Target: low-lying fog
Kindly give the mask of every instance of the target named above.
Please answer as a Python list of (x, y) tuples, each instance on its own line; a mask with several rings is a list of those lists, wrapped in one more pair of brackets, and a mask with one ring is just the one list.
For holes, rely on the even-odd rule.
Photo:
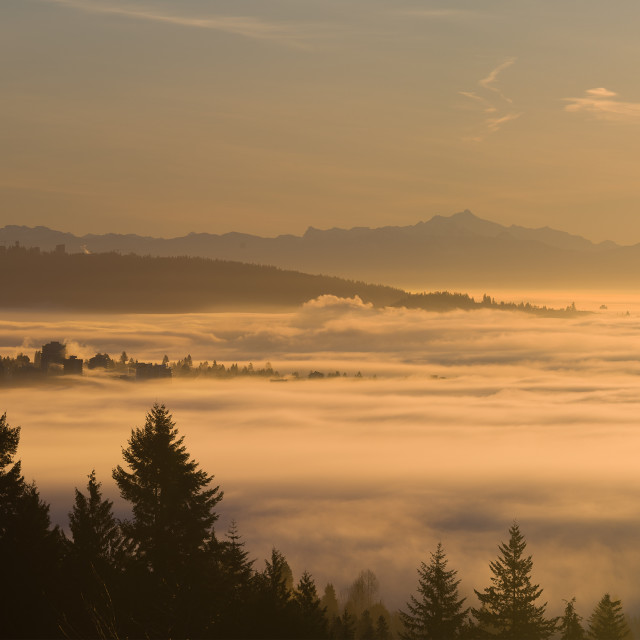
[(70, 352), (84, 357), (106, 351), (117, 358), (122, 350), (140, 360), (179, 359), (190, 353), (195, 361), (264, 365), (267, 360), (285, 376), (297, 370), (303, 379), (310, 370), (347, 372), (347, 378), (272, 383), (265, 379), (196, 380), (138, 383), (107, 379), (91, 372), (75, 383), (2, 389), (0, 405), (12, 426), (23, 426), (19, 453), (27, 479), (34, 479), (51, 508), (54, 521), (64, 526), (76, 486), (83, 487), (93, 467), (123, 517), (127, 513), (110, 476), (133, 427), (142, 425), (146, 412), (156, 400), (170, 409), (190, 452), (225, 490), (218, 529), (222, 533), (234, 518), (260, 568), (274, 544), (286, 555), (297, 578), (307, 567), (321, 588), (331, 580), (340, 592), (366, 567), (380, 578), (383, 600), (391, 607), (401, 606), (416, 587), (416, 569), (441, 540), (471, 604), (477, 604), (472, 589), (489, 586), (489, 565), (514, 518), (519, 521), (534, 559), (534, 578), (542, 587), (551, 612), (558, 614), (565, 600), (577, 595), (577, 608), (585, 617), (605, 590), (622, 599), (628, 611), (640, 606), (637, 577), (640, 572), (640, 429), (640, 320), (637, 302), (616, 303), (592, 315), (557, 320), (510, 312), (482, 311), (439, 314), (395, 309), (376, 310), (358, 301), (325, 297), (289, 314), (207, 314), (171, 316), (89, 316), (5, 312), (0, 323), (0, 355), (32, 352), (50, 339), (68, 342)]

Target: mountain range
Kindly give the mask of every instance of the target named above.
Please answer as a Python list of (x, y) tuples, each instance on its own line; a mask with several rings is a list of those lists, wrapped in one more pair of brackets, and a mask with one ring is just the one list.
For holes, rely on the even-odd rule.
[(466, 210), (447, 217), (437, 216), (410, 226), (335, 228), (324, 230), (309, 227), (302, 236), (288, 235), (265, 237), (235, 232), (223, 234), (193, 233), (180, 237), (162, 238), (129, 234), (90, 234), (79, 236), (42, 227), (6, 226), (0, 229), (0, 245), (10, 246), (17, 242), (26, 247), (38, 247), (46, 251), (63, 244), (68, 253), (94, 253), (113, 252), (165, 257), (176, 256), (202, 257), (269, 265), (312, 273), (319, 273), (420, 290), (483, 287), (488, 290), (503, 287), (533, 288), (538, 287), (563, 288), (624, 288), (640, 284), (640, 245), (622, 246), (608, 241), (596, 244), (582, 237), (547, 227), (533, 229), (514, 225), (506, 226), (480, 218)]

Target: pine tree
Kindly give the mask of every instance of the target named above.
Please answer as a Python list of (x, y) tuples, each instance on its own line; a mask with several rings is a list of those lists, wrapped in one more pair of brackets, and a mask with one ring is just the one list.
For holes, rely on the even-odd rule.
[(309, 573), (305, 571), (300, 579), (294, 594), (294, 598), (297, 605), (300, 618), (298, 637), (310, 639), (326, 637), (326, 626), (325, 610), (321, 605), (313, 579)]
[(52, 528), (49, 515), (49, 506), (41, 500), (35, 484), (26, 482), (21, 472), (21, 461), (14, 461), (20, 438), (20, 427), (10, 427), (4, 413), (0, 418), (0, 576), (0, 637), (22, 638), (27, 637), (50, 637), (58, 635), (58, 615), (61, 577), (59, 568), (64, 549), (63, 537), (57, 527)]
[(375, 630), (370, 612), (367, 608), (361, 615), (357, 625), (356, 634), (357, 640), (375, 640)]
[(485, 588), (484, 592), (475, 591), (482, 608), (473, 610), (473, 614), (477, 620), (481, 629), (488, 631), (499, 640), (545, 640), (554, 633), (556, 626), (556, 619), (549, 620), (545, 618), (546, 603), (541, 605), (534, 604), (543, 591), (539, 586), (531, 583), (532, 557), (524, 555), (526, 544), (524, 537), (520, 532), (518, 525), (514, 523), (509, 530), (510, 538), (508, 544), (502, 543), (499, 547), (500, 555), (496, 561), (490, 563), (492, 586)]
[(377, 620), (375, 634), (375, 640), (391, 640), (391, 636), (388, 623), (384, 615), (380, 615)]
[(350, 613), (348, 609), (345, 609), (342, 616), (340, 620), (341, 640), (355, 640), (356, 624), (354, 616)]
[(327, 583), (323, 596), (321, 599), (321, 605), (325, 610), (327, 619), (330, 623), (339, 616), (339, 607), (335, 589), (332, 583)]
[(88, 476), (87, 491), (87, 497), (76, 488), (75, 493), (75, 503), (72, 510), (69, 514), (69, 525), (73, 538), (72, 548), (74, 553), (84, 564), (93, 566), (98, 572), (105, 567), (114, 565), (122, 543), (122, 536), (117, 522), (112, 512), (113, 502), (102, 498), (101, 483), (97, 482), (94, 469)]
[(101, 484), (96, 480), (95, 471), (89, 473), (86, 496), (76, 488), (74, 506), (69, 515), (70, 528), (73, 538), (66, 561), (66, 570), (70, 584), (67, 590), (68, 600), (67, 609), (73, 620), (67, 620), (65, 631), (67, 635), (76, 634), (99, 637), (117, 636), (119, 632), (114, 603), (119, 594), (119, 579), (124, 558), (123, 538), (112, 510), (113, 502), (102, 497)]
[(621, 600), (611, 600), (610, 594), (606, 593), (599, 602), (589, 619), (588, 637), (594, 640), (624, 640), (630, 637), (629, 631), (622, 608)]
[(156, 403), (147, 415), (144, 427), (133, 429), (123, 456), (131, 472), (118, 465), (112, 472), (123, 498), (132, 503), (133, 520), (122, 523), (123, 531), (131, 540), (142, 569), (131, 581), (147, 598), (138, 617), (142, 620), (144, 635), (174, 636), (201, 635), (210, 623), (211, 614), (208, 593), (211, 589), (211, 580), (217, 577), (217, 549), (213, 526), (218, 517), (213, 507), (223, 498), (219, 487), (207, 488), (213, 478), (204, 471), (190, 457), (167, 408)]
[(247, 615), (247, 607), (252, 597), (253, 578), (254, 572), (252, 567), (254, 560), (249, 560), (249, 554), (245, 549), (245, 543), (240, 536), (236, 522), (232, 521), (226, 535), (226, 539), (218, 544), (219, 566), (221, 576), (219, 590), (212, 596), (219, 604), (219, 609), (214, 630), (216, 637), (233, 638), (249, 637), (252, 624)]
[(457, 571), (447, 569), (447, 560), (440, 542), (435, 553), (431, 553), (431, 563), (427, 566), (423, 561), (419, 570), (418, 591), (420, 599), (412, 595), (407, 605), (408, 612), (399, 612), (406, 631), (400, 635), (406, 640), (453, 640), (459, 636), (468, 612), (463, 606), (465, 599), (459, 597), (458, 588), (460, 581), (456, 579)]
[(253, 619), (254, 625), (249, 637), (262, 638), (296, 638), (299, 625), (298, 608), (294, 599), (292, 573), (290, 567), (283, 554), (273, 547), (270, 560), (265, 560), (265, 571), (255, 574), (253, 582), (254, 598), (248, 615)]
[(206, 546), (213, 536), (213, 526), (218, 517), (213, 509), (223, 496), (218, 487), (206, 489), (214, 478), (198, 468), (198, 464), (190, 458), (183, 443), (184, 436), (180, 437), (171, 416), (165, 406), (156, 403), (147, 415), (144, 427), (132, 430), (128, 448), (123, 449), (123, 456), (131, 471), (126, 471), (120, 465), (113, 470), (113, 477), (119, 487), (122, 497), (132, 503), (133, 520), (126, 523), (126, 531), (137, 545), (137, 552), (158, 576), (168, 580), (174, 571)]
[(585, 632), (581, 624), (581, 618), (577, 613), (575, 609), (575, 597), (566, 602), (565, 610), (563, 615), (560, 620), (559, 627), (561, 634), (561, 640), (582, 640), (586, 637)]

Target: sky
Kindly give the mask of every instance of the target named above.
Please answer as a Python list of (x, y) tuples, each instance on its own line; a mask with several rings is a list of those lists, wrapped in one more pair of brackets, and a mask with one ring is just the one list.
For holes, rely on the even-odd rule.
[(306, 568), (321, 587), (332, 580), (339, 594), (366, 567), (380, 578), (382, 599), (392, 608), (402, 606), (416, 587), (416, 570), (441, 541), (471, 606), (478, 604), (472, 591), (489, 585), (489, 566), (514, 519), (518, 520), (534, 558), (533, 580), (541, 585), (551, 614), (560, 614), (566, 600), (576, 595), (578, 611), (586, 618), (605, 590), (622, 599), (626, 612), (640, 612), (637, 577), (640, 570), (637, 455), (639, 445), (640, 300), (607, 299), (608, 310), (573, 318), (550, 318), (491, 310), (439, 314), (420, 310), (376, 309), (358, 300), (324, 296), (288, 313), (80, 316), (73, 314), (6, 312), (0, 320), (0, 349), (3, 354), (29, 354), (50, 338), (65, 341), (70, 352), (84, 357), (106, 351), (116, 358), (123, 348), (133, 357), (158, 361), (166, 352), (173, 361), (190, 353), (195, 361), (270, 363), (283, 374), (341, 370), (348, 377), (271, 384), (268, 380), (182, 380), (130, 383), (87, 372), (77, 382), (2, 389), (3, 406), (9, 424), (22, 427), (18, 456), (27, 480), (35, 480), (55, 522), (66, 528), (75, 487), (83, 488), (92, 467), (123, 518), (130, 514), (111, 478), (111, 470), (122, 461), (121, 448), (155, 401), (168, 405), (191, 455), (225, 492), (217, 530), (221, 535), (234, 518), (259, 569), (274, 545), (286, 555), (297, 579)]
[(73, 233), (134, 233), (170, 237), (194, 231), (217, 233), (240, 231), (266, 235), (303, 232), (308, 227), (404, 225), (466, 209), (495, 222), (536, 227), (548, 225), (599, 241), (609, 239), (626, 244), (640, 241), (638, 146), (640, 142), (640, 87), (636, 81), (640, 42), (637, 37), (640, 4), (631, 0), (608, 4), (593, 0), (466, 0), (431, 1), (383, 0), (5, 0), (0, 3), (0, 55), (3, 60), (0, 141), (0, 224), (44, 225)]

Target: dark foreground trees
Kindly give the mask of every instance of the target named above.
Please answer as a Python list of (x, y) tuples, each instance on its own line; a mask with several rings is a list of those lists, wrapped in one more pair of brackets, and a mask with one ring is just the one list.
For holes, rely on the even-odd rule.
[(209, 487), (213, 478), (204, 471), (190, 457), (169, 412), (164, 405), (155, 404), (146, 417), (145, 426), (133, 430), (123, 457), (130, 470), (117, 466), (112, 473), (123, 498), (131, 503), (133, 518), (121, 524), (124, 534), (131, 542), (136, 566), (131, 570), (142, 595), (146, 600), (141, 616), (142, 628), (137, 632), (164, 637), (201, 636), (209, 631), (215, 616), (210, 603), (216, 601), (216, 587), (219, 582), (218, 543), (215, 537), (213, 526), (218, 517), (214, 509), (223, 496), (218, 486)]
[(483, 592), (475, 591), (481, 605), (480, 609), (474, 609), (473, 614), (477, 621), (479, 629), (501, 640), (544, 640), (552, 636), (556, 628), (556, 619), (547, 619), (545, 614), (546, 604), (537, 605), (536, 602), (542, 593), (542, 589), (531, 581), (532, 559), (530, 555), (525, 555), (526, 542), (515, 522), (509, 530), (510, 537), (508, 543), (502, 543), (499, 547), (500, 554), (496, 560), (490, 563), (492, 585), (485, 588)]
[(20, 436), (20, 427), (10, 427), (5, 414), (0, 417), (0, 636), (12, 638), (35, 637), (49, 637), (57, 635), (60, 606), (59, 583), (61, 577), (60, 563), (63, 553), (63, 538), (58, 528), (51, 528), (48, 505), (41, 500), (36, 485), (27, 483), (22, 475), (20, 461), (14, 461), (17, 452)]
[(431, 554), (431, 562), (427, 566), (423, 561), (418, 571), (418, 588), (419, 598), (412, 596), (406, 606), (408, 611), (399, 613), (406, 630), (401, 637), (406, 640), (455, 640), (461, 636), (468, 610), (463, 608), (465, 599), (459, 597), (458, 590), (459, 581), (455, 570), (447, 569), (447, 560), (440, 542), (435, 552)]

